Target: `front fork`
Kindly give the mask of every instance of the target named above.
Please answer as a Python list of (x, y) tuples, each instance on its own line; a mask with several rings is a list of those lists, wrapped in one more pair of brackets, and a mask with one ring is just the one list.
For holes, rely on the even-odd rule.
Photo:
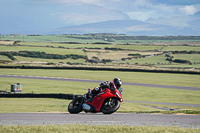
[(109, 98), (109, 100), (106, 104), (107, 108), (112, 108), (113, 105), (112, 101), (113, 103), (112, 99), (114, 98)]

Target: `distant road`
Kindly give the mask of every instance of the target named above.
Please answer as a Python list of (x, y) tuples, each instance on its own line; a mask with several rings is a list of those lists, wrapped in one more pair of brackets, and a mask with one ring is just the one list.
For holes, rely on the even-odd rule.
[(200, 115), (182, 115), (162, 114), (147, 114), (125, 113), (116, 113), (109, 115), (105, 115), (101, 113), (91, 114), (93, 113), (68, 114), (70, 113), (0, 113), (0, 125), (33, 125), (60, 124), (78, 124), (99, 125), (123, 125), (144, 126), (174, 126), (190, 128), (200, 128)]
[[(80, 79), (65, 78), (53, 77), (38, 76), (34, 76), (18, 75), (0, 75), (0, 77), (7, 78), (17, 78), (32, 79), (48, 80), (68, 81), (75, 82), (81, 82), (96, 83), (100, 83), (105, 81), (94, 80)], [(176, 89), (187, 90), (200, 91), (200, 87), (190, 87), (182, 86), (166, 85), (150, 84), (141, 83), (137, 83), (123, 82), (123, 85), (137, 86), (150, 87), (163, 88)]]

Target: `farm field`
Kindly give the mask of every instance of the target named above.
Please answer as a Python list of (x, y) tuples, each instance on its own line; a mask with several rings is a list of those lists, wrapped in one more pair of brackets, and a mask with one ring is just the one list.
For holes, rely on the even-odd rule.
[[(68, 67), (99, 67), (104, 68), (111, 67), (109, 68), (150, 69), (160, 69), (188, 71), (200, 71), (200, 37), (196, 36), (193, 37), (189, 36), (170, 36), (166, 37), (146, 36), (131, 36), (111, 34), (89, 34), (87, 35), (47, 35), (41, 36), (37, 35), (27, 36), (22, 35), (14, 36), (0, 36), (0, 65), (3, 66), (27, 66)], [(26, 54), (29, 52), (31, 54)]]

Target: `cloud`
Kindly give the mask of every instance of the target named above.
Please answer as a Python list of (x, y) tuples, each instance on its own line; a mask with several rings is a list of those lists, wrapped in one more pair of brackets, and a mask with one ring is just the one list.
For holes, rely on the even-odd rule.
[(198, 11), (193, 5), (187, 5), (185, 6), (180, 8), (180, 11), (187, 15), (192, 15)]
[[(73, 1), (69, 0), (22, 0), (25, 1), (33, 2), (45, 4), (56, 4), (54, 3), (61, 4), (65, 4), (80, 3), (84, 5), (88, 5), (88, 9), (94, 7), (100, 7), (107, 11), (106, 14), (112, 13), (111, 14), (111, 18), (113, 19), (108, 19), (107, 17), (108, 15), (105, 17), (109, 20), (113, 20), (116, 17), (112, 17), (113, 13), (113, 11), (123, 14), (132, 19), (136, 19), (144, 21), (150, 18), (167, 17), (177, 16), (184, 15), (189, 15), (193, 14), (199, 10), (200, 10), (200, 8), (196, 8), (196, 7), (199, 3), (200, 6), (200, 1), (198, 0), (77, 0)], [(91, 23), (92, 16), (96, 20), (100, 21), (100, 19), (102, 15), (100, 15), (99, 19), (98, 19), (92, 15), (91, 16), (91, 17), (84, 15), (85, 11), (84, 13), (83, 11), (82, 18), (89, 18)], [(64, 13), (66, 13), (66, 15), (65, 16), (69, 16), (67, 14), (72, 13), (69, 11)], [(76, 9), (81, 11), (82, 8), (78, 9)], [(64, 18), (68, 18), (68, 17), (61, 17)], [(105, 18), (101, 20), (106, 20)], [(83, 16), (87, 16), (88, 17), (83, 17)], [(72, 19), (73, 16), (70, 17)], [(73, 19), (76, 20), (76, 18)]]
[(149, 0), (153, 3), (160, 3), (170, 5), (189, 5), (200, 4), (200, 1), (198, 0)]
[[(167, 18), (167, 20), (172, 17), (192, 15), (200, 10), (200, 0), (73, 0), (75, 1), (69, 0), (2, 0), (0, 6), (0, 17), (2, 21), (0, 23), (5, 30), (11, 27), (12, 24), (14, 28), (17, 27), (21, 29), (24, 27), (32, 27), (40, 29), (50, 29), (60, 27), (78, 25), (83, 24), (100, 22), (114, 20), (124, 20), (133, 19), (145, 21), (151, 18)], [(180, 25), (179, 21), (168, 22), (169, 25)], [(151, 30), (151, 27), (140, 26), (138, 29), (142, 29)], [(184, 26), (187, 25), (186, 21), (183, 19), (181, 19), (185, 22), (180, 23)], [(168, 23), (163, 20), (161, 24)], [(132, 27), (129, 29), (133, 29), (136, 27)]]

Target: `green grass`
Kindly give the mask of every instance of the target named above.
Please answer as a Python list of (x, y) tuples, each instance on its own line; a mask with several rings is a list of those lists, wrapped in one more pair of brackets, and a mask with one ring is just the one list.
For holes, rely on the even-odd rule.
[(115, 45), (114, 48), (128, 49), (131, 50), (139, 50), (143, 51), (148, 50), (161, 50), (159, 49), (163, 48), (163, 46), (159, 46), (147, 45)]
[[(30, 69), (31, 70), (21, 69), (0, 69), (0, 74), (15, 75), (43, 76), (54, 77), (74, 78), (87, 79), (100, 80), (104, 81), (113, 79), (113, 77), (117, 77), (121, 78), (123, 82), (143, 83), (162, 84), (186, 86), (190, 86), (199, 87), (200, 75), (179, 74), (155, 73), (131, 72), (102, 71), (70, 70), (48, 70), (42, 69), (38, 70)], [(174, 89), (160, 88), (147, 87), (135, 86), (129, 86), (123, 85), (124, 90), (123, 95), (124, 100), (137, 101), (159, 102), (170, 103), (176, 103), (199, 104), (200, 99), (200, 95), (199, 91), (194, 91)], [(23, 87), (22, 92), (25, 93), (57, 93), (74, 94), (81, 95), (86, 93), (88, 88), (92, 89), (100, 85), (98, 83), (94, 83), (72, 82), (66, 81), (44, 80), (25, 79), (9, 78), (0, 78), (1, 90), (5, 90), (10, 91), (10, 84), (21, 83)], [(145, 107), (141, 105), (149, 105), (147, 104), (140, 104), (123, 102), (121, 107), (119, 111), (161, 111), (150, 107)], [(8, 111), (10, 107), (8, 103), (17, 103), (18, 101), (11, 98), (10, 100), (2, 98), (1, 100), (3, 108), (0, 107), (2, 109), (1, 113), (6, 107)], [(16, 104), (19, 108), (24, 108), (24, 105), (35, 105), (31, 102), (37, 103), (39, 101), (36, 99), (31, 100), (25, 100), (25, 104)], [(48, 99), (44, 99), (44, 103), (41, 102), (40, 106), (44, 106), (47, 110), (51, 110), (61, 111), (55, 106), (57, 105), (51, 106), (49, 109), (45, 106), (48, 105)], [(199, 108), (173, 106), (172, 108), (190, 109), (195, 110), (199, 110)], [(64, 105), (59, 107), (67, 109), (63, 106), (68, 106), (64, 102)], [(167, 105), (158, 105), (164, 107), (172, 107)], [(23, 110), (22, 112), (29, 112), (30, 110)], [(39, 111), (45, 111), (43, 107)], [(17, 109), (16, 112), (20, 111), (16, 106)], [(18, 99), (22, 101), (23, 99)], [(52, 99), (56, 101), (58, 100)], [(38, 111), (36, 108), (36, 112)], [(33, 101), (36, 100), (36, 102)], [(18, 103), (24, 103), (20, 102)]]
[(42, 62), (48, 62), (57, 63), (57, 64), (61, 62), (63, 62), (65, 65), (67, 62), (76, 63), (82, 63), (86, 64), (85, 61), (85, 59), (81, 59), (81, 58), (75, 60), (70, 58), (64, 59), (49, 59), (35, 58), (25, 57), (19, 56), (15, 56), (15, 58), (16, 58), (18, 62), (24, 62), (19, 64), (22, 65), (24, 64), (22, 63), (26, 64), (27, 63), (40, 64)]
[(180, 90), (176, 89), (155, 88), (147, 87), (129, 86), (128, 86), (123, 86), (124, 88), (124, 92), (123, 97), (125, 100), (136, 101), (144, 101), (155, 102), (172, 103), (178, 103), (199, 104), (200, 99), (200, 95), (199, 91)]
[[(134, 64), (138, 63), (139, 65), (152, 64), (167, 64), (170, 62), (165, 60), (167, 59), (163, 56), (165, 55), (158, 55), (160, 56), (149, 57), (137, 59), (128, 60), (122, 61), (117, 62), (118, 63), (125, 63)], [(117, 63), (115, 62), (113, 62), (113, 63)]]
[[(199, 88), (199, 81), (200, 75), (172, 74), (145, 73), (123, 72), (94, 71), (68, 70), (36, 70), (30, 69), (32, 70), (14, 69), (1, 69), (1, 74), (16, 75), (30, 75), (41, 76), (56, 77), (75, 78), (88, 79), (101, 80), (103, 81), (108, 80), (112, 80), (113, 77), (117, 77), (117, 75), (125, 82), (135, 82), (139, 81), (144, 83), (148, 81), (148, 83), (160, 83), (164, 84), (169, 83), (169, 84), (180, 83), (179, 85), (185, 84), (186, 86), (195, 85)], [(199, 104), (200, 96), (199, 91), (194, 91), (174, 89), (160, 88), (147, 87), (133, 86), (129, 86), (123, 85), (124, 90), (123, 95), (124, 100), (137, 101), (159, 102), (170, 103), (176, 103)], [(0, 78), (1, 90), (5, 90), (10, 91), (10, 84), (21, 83), (23, 86), (23, 93), (57, 93), (76, 94), (81, 95), (86, 93), (88, 88), (94, 89), (92, 88), (99, 86), (98, 83), (89, 83), (77, 82), (46, 80), (21, 79), (14, 78)], [(147, 107), (143, 107), (142, 104), (122, 103), (126, 106), (119, 109), (122, 111), (139, 111), (143, 110), (152, 111), (152, 108)], [(160, 105), (164, 107), (167, 105)], [(189, 107), (185, 109), (191, 109)], [(177, 106), (173, 108), (178, 108)]]
[(1, 90), (5, 90), (10, 91), (10, 85), (12, 84), (21, 83), (23, 86), (23, 93), (57, 93), (74, 94), (81, 95), (85, 93), (87, 93), (87, 89), (89, 88), (93, 88), (92, 89), (97, 86), (98, 86), (98, 84), (92, 83), (85, 83), (81, 82), (79, 83), (75, 82), (63, 81), (45, 80), (40, 80), (26, 79), (8, 78), (0, 78)]
[(1, 51), (33, 51), (46, 52), (48, 54), (60, 54), (62, 55), (71, 54), (84, 55), (84, 52), (80, 49), (66, 49), (58, 48), (42, 47), (37, 47), (21, 46), (0, 46)]
[[(194, 111), (196, 110), (180, 110), (176, 111), (135, 111), (133, 112), (138, 114), (141, 113), (156, 113), (169, 114), (200, 114), (200, 110)], [(124, 113), (131, 113), (128, 111), (121, 111)]]
[[(68, 105), (71, 100), (56, 99), (44, 98), (0, 98), (0, 113), (12, 113), (31, 112), (68, 112), (67, 107), (68, 109)], [(120, 112), (135, 112), (144, 111), (148, 112), (155, 111), (162, 111), (159, 109), (152, 108), (144, 106), (143, 106), (139, 104), (135, 103), (122, 102), (119, 110), (117, 111)]]
[(2, 55), (0, 55), (0, 60), (11, 61), (13, 61), (11, 59), (6, 56)]
[[(99, 51), (95, 50), (96, 51), (92, 50), (90, 50), (86, 52), (87, 55), (90, 60), (93, 56), (100, 58), (98, 59), (107, 59), (114, 60), (116, 61), (112, 63), (123, 63), (128, 61), (118, 61), (121, 60), (122, 58), (126, 58), (131, 57), (133, 56), (128, 56), (128, 54), (135, 54), (148, 55), (152, 55), (161, 53), (159, 52), (146, 52), (130, 51), (107, 51), (105, 50), (101, 51), (103, 50)], [(135, 59), (131, 61), (137, 61), (138, 59), (137, 60)]]
[[(127, 54), (134, 53), (138, 53), (142, 55), (151, 55), (158, 54), (158, 52), (148, 52), (148, 50), (159, 50), (163, 48), (166, 43), (164, 42), (170, 42), (177, 43), (176, 46), (168, 46), (161, 51), (176, 51), (174, 50), (183, 51), (183, 50), (190, 51), (200, 51), (200, 46), (185, 46), (179, 45), (178, 41), (179, 42), (184, 43), (182, 42), (188, 43), (192, 45), (199, 45), (199, 42), (196, 43), (191, 40), (181, 40), (183, 41), (177, 40), (121, 40), (113, 39), (114, 42), (112, 42), (109, 44), (91, 44), (96, 42), (109, 43), (103, 39), (107, 37), (92, 36), (76, 35), (73, 36), (69, 35), (60, 35), (58, 36), (48, 35), (46, 36), (1, 36), (0, 40), (18, 40), (25, 41), (20, 43), (21, 46), (6, 45), (8, 42), (1, 42), (5, 44), (5, 45), (0, 46), (1, 51), (34, 51), (46, 52), (48, 54), (59, 54), (64, 55), (68, 54), (87, 55), (89, 60), (93, 57), (97, 57), (100, 59), (105, 59), (114, 60), (115, 62), (104, 64), (100, 64), (104, 67), (110, 66), (117, 67), (120, 63), (125, 64), (120, 66), (124, 68), (128, 66), (130, 68), (136, 68), (141, 66), (146, 69), (143, 65), (156, 68), (157, 67), (166, 67), (166, 69), (170, 68), (174, 69), (174, 67), (179, 68), (185, 68), (183, 67), (192, 68), (200, 68), (200, 61), (199, 54), (185, 54), (187, 55), (182, 54), (178, 55), (179, 54), (173, 55), (178, 59), (183, 59), (191, 61), (193, 64), (191, 65), (187, 64), (175, 63), (171, 63), (168, 61), (166, 61), (164, 55), (148, 57), (144, 58), (134, 59), (122, 61), (121, 59), (131, 57)], [(84, 59), (78, 60), (74, 60), (68, 59), (64, 60), (49, 60), (38, 58), (15, 57), (20, 61), (26, 62), (19, 65), (31, 65), (25, 63), (32, 61), (34, 65), (40, 65), (38, 66), (45, 65), (38, 62), (53, 62), (56, 66), (60, 62), (64, 62), (65, 65), (66, 62), (77, 63), (81, 63), (87, 65), (95, 66), (97, 64), (85, 63)], [(111, 50), (103, 50), (105, 47), (127, 49), (131, 51)], [(100, 50), (98, 49), (87, 50), (87, 52), (82, 51), (82, 48), (103, 48)], [(82, 44), (73, 44), (61, 43), (64, 42), (77, 42)], [(199, 71), (194, 69), (190, 69), (190, 71)], [(13, 63), (8, 65), (15, 65), (13, 61)], [(128, 43), (132, 45), (124, 45)], [(154, 45), (158, 43), (160, 45)], [(59, 47), (65, 47), (63, 48), (57, 48)], [(1, 65), (7, 65), (6, 63)], [(9, 60), (4, 57), (4, 59)], [(60, 64), (59, 64), (61, 66), (65, 66)], [(190, 41), (192, 42), (185, 42)]]
[(41, 69), (28, 69), (30, 70), (24, 69), (0, 69), (0, 74), (17, 75), (21, 75), (40, 76), (57, 77), (70, 78), (87, 79), (100, 80), (102, 81), (111, 80), (115, 77), (119, 77), (123, 82), (142, 83), (157, 84), (168, 85), (187, 86), (196, 87), (200, 87), (200, 75), (184, 74), (157, 73), (139, 72), (129, 72), (109, 71), (100, 71), (80, 70), (69, 70)]
[[(33, 112), (55, 112), (57, 113), (68, 112), (67, 108), (69, 103), (71, 100), (56, 99), (44, 98), (0, 98), (0, 113), (14, 113)], [(118, 111), (116, 112), (121, 113), (155, 113), (172, 114), (177, 113), (196, 114), (200, 114), (200, 109), (197, 107), (183, 107), (179, 106), (159, 105), (153, 105), (143, 104), (128, 102), (122, 102)], [(164, 111), (160, 109), (153, 108), (150, 106), (155, 106), (173, 108), (180, 108), (183, 110), (177, 111)], [(144, 105), (149, 105), (147, 106), (142, 106)]]
[(26, 45), (30, 46), (28, 45), (32, 46), (30, 45), (35, 46), (46, 46), (44, 47), (48, 46), (51, 47), (49, 46), (57, 47), (62, 46), (60, 47), (71, 48), (103, 48), (113, 46), (110, 44), (74, 44), (60, 43), (54, 43), (40, 42), (23, 42), (19, 45)]
[(187, 46), (170, 46), (166, 47), (163, 51), (186, 51), (184, 50), (189, 51), (200, 51), (200, 47), (198, 46), (199, 47)]
[(56, 99), (44, 98), (0, 98), (0, 113), (13, 113), (30, 112), (67, 112), (67, 108), (69, 103), (69, 100)]
[(166, 65), (168, 64), (164, 65), (156, 65), (157, 67), (164, 68), (175, 68), (180, 69), (189, 68), (194, 69), (195, 68), (199, 69), (200, 68), (200, 64), (191, 64), (193, 65), (187, 64), (176, 64), (178, 63), (174, 64), (168, 65), (170, 64)]
[(22, 125), (14, 126), (0, 126), (0, 129), (1, 133), (25, 133), (29, 132), (46, 133), (56, 133), (54, 132), (61, 133), (95, 133), (93, 132), (102, 133), (145, 133), (196, 133), (200, 132), (200, 129), (185, 128), (179, 127), (168, 127), (144, 126), (129, 126), (123, 125), (125, 126), (119, 125), (87, 125), (81, 124), (83, 125), (77, 124), (71, 124), (69, 125), (42, 125), (20, 126)]
[(192, 63), (197, 62), (195, 63), (200, 63), (200, 54), (172, 54), (171, 56), (175, 57), (173, 58), (175, 59), (179, 59), (191, 61)]
[(71, 42), (86, 43), (97, 43), (95, 42), (109, 43), (106, 41), (93, 38), (95, 39), (82, 39), (72, 38), (71, 35), (44, 35), (42, 36), (14, 36), (16, 37), (12, 36), (0, 36), (0, 40), (5, 40), (18, 41), (33, 42)]

